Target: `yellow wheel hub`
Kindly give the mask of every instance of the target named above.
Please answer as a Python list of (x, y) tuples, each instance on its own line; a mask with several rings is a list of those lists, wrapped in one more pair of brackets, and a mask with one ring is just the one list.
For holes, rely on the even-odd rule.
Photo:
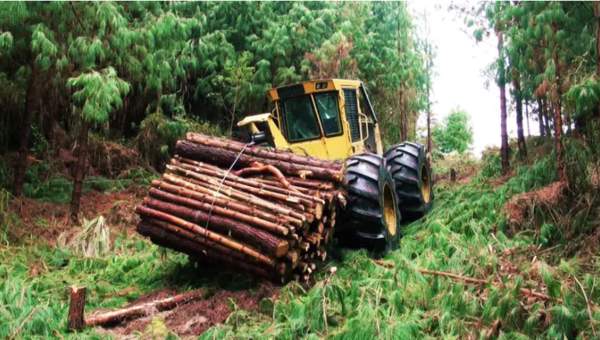
[(421, 170), (421, 192), (423, 199), (424, 203), (429, 203), (431, 199), (431, 188), (429, 175), (425, 166), (423, 166)]
[(384, 186), (383, 197), (383, 215), (387, 228), (388, 232), (391, 236), (395, 236), (397, 232), (397, 218), (398, 218), (395, 205), (397, 204), (394, 200), (392, 188), (387, 184)]

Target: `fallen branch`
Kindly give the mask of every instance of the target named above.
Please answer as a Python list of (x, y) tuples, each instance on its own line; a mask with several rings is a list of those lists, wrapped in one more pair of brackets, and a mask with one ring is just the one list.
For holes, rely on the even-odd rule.
[(269, 173), (275, 177), (279, 183), (281, 183), (286, 189), (290, 189), (291, 185), (282, 173), (275, 167), (271, 165), (267, 165), (257, 162), (253, 162), (249, 167), (241, 169), (235, 172), (235, 175), (242, 177), (249, 174), (265, 173)]
[(589, 300), (584, 288), (580, 281), (578, 280), (576, 276), (572, 275), (582, 292), (586, 302), (587, 311), (590, 322), (590, 323), (594, 337), (596, 337), (596, 332), (594, 324), (594, 320), (590, 301)]
[[(462, 281), (467, 283), (479, 285), (485, 285), (489, 284), (494, 285), (493, 283), (486, 280), (469, 277), (447, 272), (429, 270), (425, 269), (417, 269), (421, 274), (440, 276), (447, 277), (458, 281)], [(535, 297), (544, 300), (555, 300), (558, 302), (562, 303), (562, 299), (556, 298), (556, 299), (542, 293), (534, 291), (535, 290), (524, 288), (520, 288), (520, 293), (525, 296)]]
[(178, 306), (203, 297), (204, 293), (200, 290), (194, 290), (170, 297), (136, 305), (113, 311), (96, 314), (86, 318), (85, 323), (86, 326), (98, 326), (118, 323), (126, 319), (130, 319), (144, 317), (154, 313), (172, 309)]

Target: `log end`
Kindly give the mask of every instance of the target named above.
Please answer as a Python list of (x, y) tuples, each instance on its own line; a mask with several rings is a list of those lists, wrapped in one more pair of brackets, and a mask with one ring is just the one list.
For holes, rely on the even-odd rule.
[(275, 256), (278, 258), (285, 256), (288, 252), (289, 248), (289, 243), (285, 240), (278, 243), (275, 250)]

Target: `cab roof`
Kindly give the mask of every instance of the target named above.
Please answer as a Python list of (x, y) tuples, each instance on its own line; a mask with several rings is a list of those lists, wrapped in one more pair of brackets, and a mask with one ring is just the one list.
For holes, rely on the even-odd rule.
[(271, 101), (277, 101), (284, 97), (291, 97), (305, 94), (340, 90), (343, 88), (359, 88), (363, 82), (359, 80), (341, 79), (333, 78), (331, 79), (325, 79), (309, 80), (294, 84), (282, 86), (270, 89), (267, 94)]

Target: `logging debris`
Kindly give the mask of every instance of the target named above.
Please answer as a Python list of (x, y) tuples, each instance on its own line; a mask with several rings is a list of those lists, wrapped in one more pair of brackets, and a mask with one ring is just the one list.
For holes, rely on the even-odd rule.
[(340, 189), (343, 171), (341, 163), (301, 156), (285, 151), (261, 147), (195, 133), (188, 133), (185, 139), (177, 142), (174, 156), (160, 179), (153, 181), (145, 199), (136, 209), (141, 218), (136, 230), (159, 245), (186, 253), (196, 261), (222, 265), (234, 271), (241, 271), (283, 283), (294, 278), (308, 282), (320, 263), (327, 259), (327, 245), (333, 234), (338, 206), (345, 206), (345, 193)]

